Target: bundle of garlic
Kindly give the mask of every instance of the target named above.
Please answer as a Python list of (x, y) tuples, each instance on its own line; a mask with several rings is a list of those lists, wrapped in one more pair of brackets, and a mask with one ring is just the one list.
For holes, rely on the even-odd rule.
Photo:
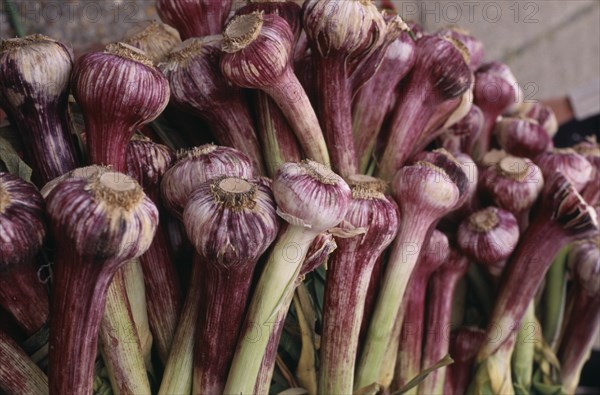
[[(534, 394), (574, 392), (600, 323), (598, 226), (600, 146), (592, 139), (571, 148), (555, 148), (551, 140), (558, 126), (550, 108), (526, 102), (507, 64), (483, 61), (483, 44), (463, 29), (446, 29), (432, 34), (367, 0), (252, 1), (232, 12), (231, 1), (193, 0), (158, 0), (156, 5), (163, 22), (147, 22), (134, 27), (122, 41), (75, 59), (68, 45), (40, 35), (0, 40), (0, 103), (20, 141), (32, 176), (20, 178), (0, 166), (0, 393), (88, 394), (92, 393), (225, 394), (279, 393), (287, 389), (307, 394), (396, 393)], [(16, 160), (13, 146), (0, 151), (0, 164)]]

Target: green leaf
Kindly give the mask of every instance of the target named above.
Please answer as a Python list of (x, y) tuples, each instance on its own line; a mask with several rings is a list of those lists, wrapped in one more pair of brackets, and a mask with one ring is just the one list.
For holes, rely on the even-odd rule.
[(392, 393), (392, 395), (399, 395), (405, 393), (418, 385), (431, 373), (436, 370), (454, 363), (454, 361), (448, 353), (446, 356), (432, 366), (420, 372), (416, 377), (411, 380), (404, 386), (397, 391)]
[(567, 395), (567, 393), (564, 389), (562, 385), (553, 383), (549, 383), (545, 382), (544, 374), (540, 368), (534, 374), (532, 384), (532, 389), (531, 394), (540, 395)]
[(301, 332), (302, 344), (301, 352), (296, 369), (296, 376), (300, 385), (307, 389), (308, 393), (312, 395), (317, 393), (316, 351), (315, 341), (316, 335), (314, 331), (315, 322), (316, 322), (314, 307), (309, 294), (304, 285), (302, 283), (297, 289), (293, 300)]
[(374, 383), (367, 386), (361, 388), (355, 391), (354, 391), (353, 395), (375, 395), (379, 393), (382, 389), (381, 385), (377, 383)]
[(18, 176), (27, 182), (31, 180), (32, 169), (19, 157), (18, 151), (22, 149), (20, 140), (15, 130), (11, 126), (0, 128), (0, 162), (2, 162), (4, 168), (10, 173)]

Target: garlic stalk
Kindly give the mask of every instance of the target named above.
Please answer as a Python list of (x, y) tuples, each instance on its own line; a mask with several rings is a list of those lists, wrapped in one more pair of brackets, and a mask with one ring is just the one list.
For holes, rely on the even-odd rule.
[(68, 106), (69, 80), (73, 63), (72, 50), (64, 44), (43, 35), (33, 35), (22, 38), (0, 40), (0, 105), (21, 136), (27, 162), (33, 168), (33, 178), (39, 186), (77, 167), (79, 159), (75, 146)]
[(431, 226), (455, 207), (459, 200), (459, 189), (446, 172), (439, 167), (428, 162), (417, 162), (416, 164), (399, 169), (392, 184), (392, 192), (399, 206), (401, 222), (398, 234), (392, 246), (385, 274), (379, 293), (358, 367), (354, 386), (356, 390), (378, 381), (386, 348), (390, 342), (393, 328), (409, 279)]
[[(444, 264), (450, 252), (448, 238), (440, 231), (434, 229), (424, 251), (420, 256), (416, 266), (411, 275), (402, 304), (402, 312), (398, 318), (402, 320), (402, 327), (399, 344), (393, 384), (395, 388), (401, 388), (421, 372), (421, 361), (425, 330), (426, 319), (425, 321), (427, 285), (432, 274)], [(405, 393), (416, 394), (418, 388), (415, 387)]]
[(282, 229), (265, 265), (255, 289), (242, 331), (224, 392), (250, 394), (254, 391), (263, 357), (273, 330), (271, 325), (279, 313), (287, 310), (289, 305), (280, 303), (295, 290), (294, 284), (311, 243), (319, 234), (337, 225), (343, 220), (349, 205), (351, 192), (347, 184), (337, 175), (323, 165), (313, 161), (307, 160), (298, 164), (288, 163), (281, 166), (273, 182), (273, 191), (279, 214), (288, 224)]
[[(429, 282), (427, 317), (427, 335), (425, 340), (421, 365), (422, 369), (432, 366), (449, 352), (449, 336), (448, 332), (451, 326), (452, 308), (456, 286), (458, 282), (466, 273), (469, 266), (469, 260), (457, 250), (451, 250), (448, 258), (441, 268), (433, 274)], [(434, 394), (443, 393), (446, 369), (442, 367), (432, 372), (419, 386), (419, 393), (428, 394)]]
[(444, 390), (445, 394), (465, 394), (471, 377), (472, 366), (478, 350), (486, 339), (485, 331), (479, 328), (473, 327), (461, 327), (452, 333), (450, 340), (450, 346), (449, 353), (455, 362), (448, 366), (445, 379)]
[(90, 393), (92, 389), (94, 360), (96, 355), (98, 329), (102, 318), (107, 290), (116, 271), (128, 261), (140, 255), (150, 246), (158, 221), (158, 213), (154, 204), (145, 196), (140, 187), (134, 180), (122, 174), (107, 171), (88, 178), (65, 179), (53, 188), (46, 200), (46, 208), (50, 225), (57, 246), (54, 266), (50, 331), (49, 374), (50, 394), (54, 395)]
[(174, 48), (163, 63), (158, 65), (169, 81), (171, 93), (171, 101), (177, 107), (198, 117), (207, 123), (212, 134), (220, 145), (230, 146), (246, 153), (253, 161), (260, 174), (264, 174), (264, 168), (260, 145), (253, 126), (253, 122), (244, 93), (239, 87), (235, 86), (226, 79), (221, 72), (219, 64), (221, 55), (222, 38), (219, 34), (211, 36), (188, 39)]
[[(143, 270), (143, 278), (146, 290), (147, 306), (149, 324), (160, 359), (166, 363), (178, 320), (182, 302), (181, 287), (173, 259), (173, 251), (169, 244), (166, 232), (165, 219), (166, 213), (161, 212), (161, 222), (150, 247), (139, 259)], [(138, 181), (148, 196), (160, 210), (162, 206), (159, 192), (160, 182), (164, 174), (171, 166), (174, 161), (174, 154), (165, 146), (134, 137), (127, 147), (127, 173)]]
[(574, 245), (569, 255), (569, 262), (575, 283), (572, 292), (571, 310), (569, 320), (565, 328), (558, 355), (561, 365), (561, 378), (566, 392), (570, 394), (574, 393), (578, 385), (581, 372), (585, 363), (589, 357), (594, 341), (600, 327), (600, 248), (599, 235), (597, 232), (592, 239), (580, 241)]
[(316, 115), (305, 92), (294, 73), (291, 66), (294, 34), (285, 19), (273, 14), (254, 13), (235, 16), (223, 31), (223, 55), (221, 59), (221, 71), (232, 83), (245, 88), (260, 89), (268, 94), (277, 104), (285, 115), (307, 157), (328, 166), (330, 162), (326, 144)]
[[(250, 178), (254, 177), (254, 169), (250, 160), (246, 155), (232, 148), (206, 145), (180, 152), (178, 162), (164, 174), (161, 184), (161, 191), (163, 200), (172, 213), (182, 220), (184, 211), (189, 199), (193, 192), (209, 180), (219, 177), (229, 177)], [(204, 262), (202, 258), (194, 254), (187, 293), (164, 372), (159, 394), (188, 393), (192, 390), (193, 380), (194, 346), (195, 336), (199, 322), (198, 317), (200, 313), (198, 301), (202, 299)]]
[(3, 393), (10, 394), (17, 394), (46, 395), (48, 392), (48, 379), (44, 372), (40, 369), (9, 335), (0, 329), (0, 389)]
[[(114, 392), (121, 393), (143, 394), (150, 393), (150, 385), (146, 371), (141, 331), (134, 318), (133, 309), (127, 294), (123, 270), (118, 270), (107, 291), (105, 309), (99, 332), (100, 350)], [(131, 265), (135, 262), (129, 262), (125, 265)], [(152, 340), (150, 335), (150, 346)]]
[(184, 222), (188, 236), (200, 258), (203, 276), (198, 279), (202, 288), (202, 307), (195, 347), (193, 393), (210, 394), (222, 394), (246, 311), (254, 269), (259, 258), (276, 237), (279, 225), (270, 188), (265, 184), (234, 177), (220, 177), (203, 184), (192, 194), (184, 211)]
[[(373, 2), (353, 0), (341, 2), (333, 0), (318, 1), (308, 0), (303, 5), (303, 22), (315, 64), (318, 111), (325, 138), (331, 157), (333, 169), (345, 177), (358, 173), (358, 165), (352, 132), (352, 119), (353, 73), (357, 71), (362, 62), (377, 51), (386, 51), (382, 47), (387, 30), (385, 21)], [(369, 78), (372, 74), (361, 73), (362, 78)], [(399, 28), (390, 42), (400, 34)]]
[(386, 116), (394, 102), (394, 94), (400, 81), (406, 76), (411, 69), (415, 61), (415, 43), (407, 33), (403, 33), (389, 45), (378, 69), (373, 76), (354, 96), (352, 106), (354, 143), (358, 160), (358, 169), (360, 173), (365, 174), (371, 161), (376, 142)]
[(390, 122), (390, 135), (385, 144), (377, 174), (382, 178), (388, 180), (392, 178), (397, 170), (408, 160), (414, 146), (425, 129), (430, 118), (434, 113), (437, 106), (441, 105), (445, 102), (460, 97), (470, 87), (473, 77), (461, 51), (449, 39), (436, 36), (427, 36), (417, 40), (416, 57), (416, 63), (404, 83)]
[[(535, 219), (526, 230), (508, 264), (505, 274), (502, 278), (498, 295), (489, 323), (488, 335), (497, 341), (484, 343), (478, 354), (478, 361), (483, 361), (499, 349), (511, 335), (515, 325), (518, 326), (555, 255), (566, 243), (586, 237), (599, 230), (595, 211), (585, 203), (574, 187), (561, 173), (557, 172), (547, 181), (540, 206), (537, 210)], [(522, 281), (525, 277), (529, 281)]]
[[(375, 262), (389, 244), (394, 240), (398, 227), (398, 210), (396, 204), (385, 195), (386, 184), (379, 180), (368, 176), (354, 175), (347, 179), (353, 193), (343, 226), (351, 229), (342, 229), (342, 233), (336, 239), (337, 248), (329, 262), (327, 271), (320, 354), (320, 370), (319, 393), (351, 393), (353, 389), (355, 360), (357, 356), (358, 339), (368, 285)], [(353, 234), (352, 229), (360, 229), (361, 233)]]
[[(263, 149), (263, 155), (267, 169), (267, 173), (270, 177), (274, 176), (278, 167), (285, 162), (299, 162), (303, 157), (301, 148), (295, 135), (285, 116), (274, 101), (263, 91), (254, 91), (255, 97), (255, 110), (258, 136)], [(267, 1), (253, 1), (236, 11), (236, 15), (248, 14), (257, 11), (278, 15), (287, 21), (294, 35), (297, 49), (298, 39), (302, 30), (301, 7), (292, 1)]]
[[(273, 329), (262, 361), (254, 391), (255, 394), (259, 394), (268, 393), (274, 371), (278, 348), (287, 315), (287, 311), (280, 311), (274, 320), (272, 325)], [(335, 240), (330, 233), (320, 233), (311, 244), (293, 285), (294, 289), (301, 285), (306, 275), (322, 265), (326, 265), (331, 254), (337, 247)], [(286, 299), (281, 302), (285, 305), (290, 305), (293, 299), (294, 293), (291, 292), (286, 295)]]
[(503, 113), (513, 107), (517, 106), (521, 103), (523, 94), (517, 83), (516, 79), (509, 68), (504, 64), (497, 62), (490, 62), (482, 65), (475, 73), (474, 102), (482, 111), (484, 115), (484, 124), (483, 129), (476, 143), (472, 153), (475, 160), (479, 162), (485, 153), (490, 149), (492, 141), (492, 133), (498, 117)]

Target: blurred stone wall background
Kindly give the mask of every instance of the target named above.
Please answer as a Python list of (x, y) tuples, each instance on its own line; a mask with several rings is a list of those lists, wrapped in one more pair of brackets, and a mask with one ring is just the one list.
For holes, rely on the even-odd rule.
[[(581, 85), (600, 77), (600, 0), (401, 0), (390, 1), (404, 18), (418, 21), (431, 32), (448, 25), (459, 25), (469, 30), (485, 43), (488, 60), (500, 60), (510, 65), (529, 99), (539, 99), (564, 95)], [(20, 16), (27, 34), (42, 33), (71, 43), (77, 53), (100, 48), (106, 43), (117, 40), (134, 24), (143, 20), (158, 18), (153, 0), (45, 0), (41, 1), (9, 0)], [(2, 1), (0, 11), (0, 37), (9, 37), (15, 34), (8, 21), (6, 10), (6, 1)], [(239, 5), (244, 0), (235, 0)]]

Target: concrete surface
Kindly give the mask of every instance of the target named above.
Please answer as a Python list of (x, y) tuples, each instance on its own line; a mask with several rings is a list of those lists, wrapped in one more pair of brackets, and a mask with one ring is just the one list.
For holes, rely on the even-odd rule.
[[(600, 0), (504, 0), (394, 0), (397, 9), (405, 18), (420, 21), (430, 32), (451, 24), (457, 24), (469, 30), (485, 43), (487, 52), (486, 59), (504, 61), (511, 66), (528, 98), (537, 99), (567, 94), (578, 86), (600, 76)], [(139, 21), (157, 18), (154, 0), (63, 0), (45, 1), (12, 0), (23, 19), (27, 33), (39, 32), (70, 42), (78, 52), (90, 49), (92, 42), (98, 47), (121, 38), (127, 29)], [(0, 37), (15, 35), (7, 22), (6, 14), (0, 7)]]

